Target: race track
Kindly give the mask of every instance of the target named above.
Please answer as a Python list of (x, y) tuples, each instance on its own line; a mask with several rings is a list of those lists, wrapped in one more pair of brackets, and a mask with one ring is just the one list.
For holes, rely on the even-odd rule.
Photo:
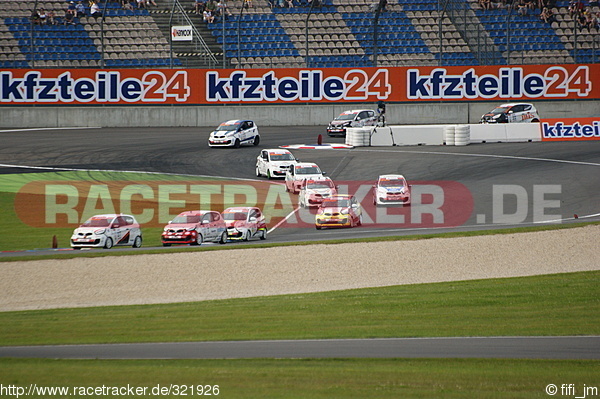
[[(366, 147), (347, 150), (292, 150), (299, 160), (315, 162), (335, 181), (370, 184), (382, 173), (402, 173), (410, 181), (463, 184), (472, 200), (472, 209), (467, 206), (460, 210), (468, 215), (458, 226), (446, 223), (400, 226), (396, 224), (368, 223), (363, 228), (316, 231), (312, 228), (288, 226), (271, 230), (268, 240), (277, 242), (394, 235), (494, 228), (548, 221), (572, 222), (577, 214), (578, 220), (598, 220), (600, 212), (600, 141), (583, 142), (521, 143), (476, 144), (465, 147), (433, 146), (391, 147)], [(21, 168), (15, 166), (29, 166), (60, 169), (64, 168), (155, 172), (247, 179), (255, 179), (255, 161), (260, 149), (299, 143), (316, 143), (317, 137), (325, 129), (312, 126), (262, 127), (260, 147), (224, 148), (209, 148), (206, 142), (210, 128), (160, 128), (29, 130), (9, 130), (0, 132), (4, 144), (0, 150), (0, 173), (39, 172), (45, 170)], [(499, 187), (509, 187), (510, 193), (500, 196), (494, 191)], [(324, 142), (343, 143), (343, 138), (329, 138), (325, 135)], [(363, 206), (371, 200), (370, 193), (362, 193)]]

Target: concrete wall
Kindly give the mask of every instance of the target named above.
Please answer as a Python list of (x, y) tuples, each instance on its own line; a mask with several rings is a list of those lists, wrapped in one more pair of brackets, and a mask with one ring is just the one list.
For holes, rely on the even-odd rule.
[[(255, 120), (259, 126), (325, 125), (344, 110), (367, 108), (376, 110), (376, 104), (347, 104), (307, 105), (266, 105), (256, 106), (250, 105), (238, 106), (234, 105), (218, 106), (87, 106), (0, 106), (0, 128), (73, 127), (131, 127), (214, 126), (225, 120), (246, 118)], [(387, 105), (386, 122), (390, 125), (430, 124), (453, 124), (478, 123), (481, 116), (502, 102), (443, 103), (407, 103)], [(542, 118), (585, 117), (600, 116), (600, 101), (553, 101), (535, 103)]]

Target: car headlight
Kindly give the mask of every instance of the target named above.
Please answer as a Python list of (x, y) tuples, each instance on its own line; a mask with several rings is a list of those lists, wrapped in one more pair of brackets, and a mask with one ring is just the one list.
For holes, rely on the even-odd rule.
[(339, 212), (344, 215), (345, 215), (349, 214), (349, 210), (347, 209), (343, 209)]
[(95, 230), (94, 233), (94, 234), (98, 235), (103, 234), (105, 233), (105, 229), (97, 229), (99, 230)]
[(186, 228), (186, 231), (194, 231), (195, 229), (195, 227), (190, 227)]

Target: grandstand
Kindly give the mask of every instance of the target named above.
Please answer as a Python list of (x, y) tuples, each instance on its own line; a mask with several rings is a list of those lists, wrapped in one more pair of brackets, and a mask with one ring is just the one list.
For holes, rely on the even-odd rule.
[[(556, 21), (548, 24), (539, 19), (539, 10), (531, 10), (525, 15), (505, 9), (482, 10), (477, 0), (450, 0), (451, 6), (441, 11), (438, 0), (390, 0), (380, 15), (377, 26), (378, 40), (375, 47), (374, 4), (369, 0), (326, 0), (311, 9), (303, 0), (293, 0), (294, 7), (272, 7), (267, 0), (253, 0), (253, 8), (240, 9), (241, 0), (227, 2), (231, 15), (210, 25), (203, 22), (201, 16), (194, 13), (191, 1), (156, 0), (159, 7), (126, 10), (116, 1), (100, 2), (105, 17), (92, 17), (86, 0), (85, 15), (65, 24), (64, 15), (69, 2), (62, 0), (2, 0), (0, 15), (0, 68), (162, 68), (177, 67), (196, 68), (364, 67), (375, 66), (595, 63), (600, 61), (600, 34), (597, 28), (578, 27), (568, 10), (568, 1), (557, 1), (554, 10)], [(169, 40), (172, 12), (184, 14), (185, 20), (195, 26), (204, 46), (200, 51), (196, 45), (184, 42), (174, 43), (171, 51)], [(57, 24), (34, 24), (30, 18), (35, 7), (55, 11)], [(591, 10), (596, 14), (600, 9), (596, 7)]]

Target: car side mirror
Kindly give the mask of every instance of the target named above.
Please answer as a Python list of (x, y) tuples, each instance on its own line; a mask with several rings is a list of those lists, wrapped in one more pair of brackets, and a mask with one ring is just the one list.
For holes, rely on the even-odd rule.
[(211, 222), (207, 220), (202, 220), (201, 224), (204, 225), (204, 224), (208, 224)]
[(114, 229), (121, 227), (117, 224), (114, 224), (110, 227)]
[(327, 173), (326, 172), (322, 172), (322, 175), (326, 175)]
[(255, 217), (251, 217), (249, 221), (252, 223), (256, 223), (257, 222), (257, 218)]

